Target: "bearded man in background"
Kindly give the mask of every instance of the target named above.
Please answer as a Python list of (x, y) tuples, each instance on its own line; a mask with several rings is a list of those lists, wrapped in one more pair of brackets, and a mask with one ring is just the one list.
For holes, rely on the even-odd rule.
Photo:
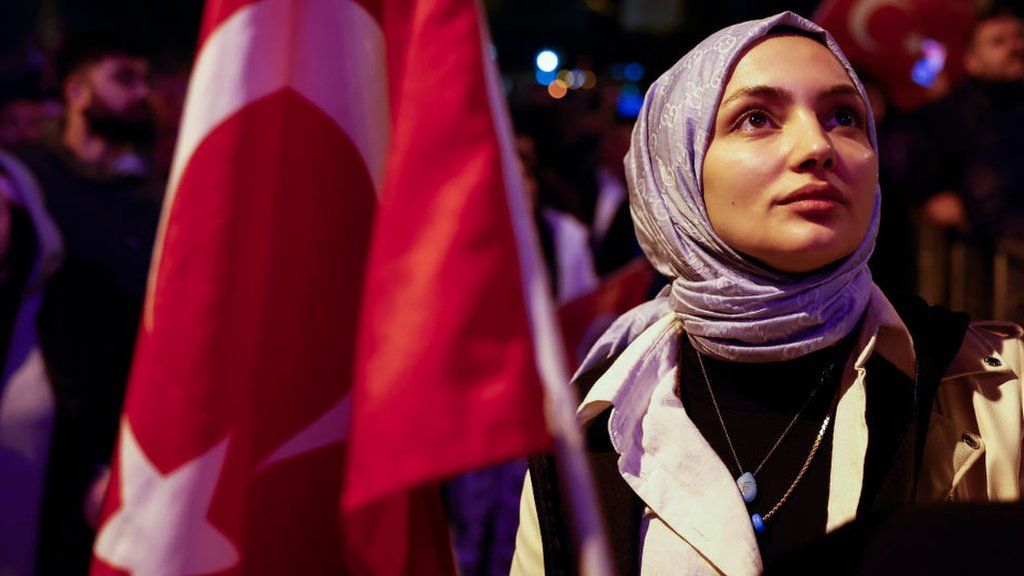
[(151, 171), (148, 152), (155, 138), (157, 123), (151, 88), (150, 65), (143, 51), (123, 39), (122, 33), (69, 40), (58, 55), (57, 69), (65, 110), (59, 141), (13, 150), (34, 175), (65, 243), (65, 262), (50, 280), (38, 318), (39, 340), (57, 405), (41, 518), (37, 568), (41, 574), (83, 574), (88, 571), (95, 520), (107, 479), (144, 292), (164, 182)]

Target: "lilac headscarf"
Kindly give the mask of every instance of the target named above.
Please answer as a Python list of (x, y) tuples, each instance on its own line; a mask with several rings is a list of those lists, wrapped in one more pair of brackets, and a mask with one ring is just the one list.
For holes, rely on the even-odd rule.
[[(855, 327), (868, 302), (873, 284), (867, 262), (873, 249), (879, 221), (880, 191), (876, 188), (870, 229), (855, 252), (837, 265), (806, 274), (789, 274), (772, 270), (734, 251), (716, 234), (710, 222), (703, 199), (702, 167), (718, 108), (729, 72), (746, 48), (778, 26), (786, 26), (817, 35), (843, 65), (868, 106), (863, 87), (832, 37), (817, 25), (788, 11), (768, 18), (734, 25), (718, 32), (700, 43), (652, 85), (646, 96), (625, 163), (632, 212), (639, 243), (655, 268), (673, 280), (670, 291), (621, 318), (596, 346), (619, 348), (662, 315), (675, 312), (698, 350), (720, 358), (748, 363), (791, 359), (835, 344)], [(873, 147), (877, 149), (873, 119), (868, 108), (868, 136)]]

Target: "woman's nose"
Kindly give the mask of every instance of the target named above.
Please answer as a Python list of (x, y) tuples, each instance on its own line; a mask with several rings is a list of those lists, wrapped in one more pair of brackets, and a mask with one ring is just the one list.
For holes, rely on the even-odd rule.
[(791, 125), (791, 133), (793, 141), (793, 148), (792, 152), (795, 167), (802, 171), (822, 169), (831, 169), (835, 163), (835, 153), (830, 137), (818, 120), (816, 115), (810, 114), (796, 119)]

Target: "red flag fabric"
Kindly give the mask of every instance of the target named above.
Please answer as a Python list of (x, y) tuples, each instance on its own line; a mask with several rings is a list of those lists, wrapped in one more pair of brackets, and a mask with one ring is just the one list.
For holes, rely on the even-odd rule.
[[(553, 343), (557, 333), (534, 319), (538, 310), (553, 318), (551, 306), (535, 296), (546, 290), (530, 233), (508, 125), (478, 6), (471, 0), (210, 0), (206, 12), (162, 219), (113, 470), (94, 550), (93, 574), (453, 574), (452, 557), (434, 482), (446, 474), (544, 449), (551, 444), (543, 419), (538, 370), (559, 371), (558, 349), (549, 367), (538, 366), (537, 331)], [(353, 506), (344, 513), (337, 507), (342, 493)]]
[(648, 300), (654, 284), (659, 276), (646, 258), (640, 257), (620, 268), (606, 278), (592, 291), (566, 303), (559, 308), (559, 320), (567, 354), (567, 364), (574, 369), (579, 366), (587, 353), (600, 335), (622, 314)]
[[(545, 449), (552, 445), (544, 420), (538, 348), (545, 348), (536, 332), (545, 315), (553, 322), (553, 309), (546, 291), (504, 101), (478, 4), (470, 0), (404, 0), (385, 3), (386, 31), (406, 41), (388, 56), (402, 65), (401, 73), (392, 72), (392, 104), (396, 114), (386, 178), (373, 234), (361, 320), (345, 503), (350, 510), (427, 481)], [(554, 340), (540, 354), (560, 355), (560, 344)]]
[[(350, 390), (363, 276), (378, 193), (383, 176), (390, 121), (386, 68), (386, 43), (378, 7), (348, 0), (238, 0), (208, 3), (165, 204), (111, 480), (94, 549), (93, 574), (338, 574), (344, 570), (338, 509), (350, 406)], [(390, 529), (407, 531), (423, 527), (422, 519), (443, 537), (423, 541), (435, 551), (440, 573), (451, 573), (451, 559), (435, 494), (425, 493), (387, 517)]]
[(971, 0), (824, 0), (815, 13), (814, 20), (831, 32), (850, 61), (860, 69), (869, 73), (886, 88), (894, 104), (901, 109), (912, 109), (929, 101), (933, 96), (929, 88), (914, 81), (913, 72), (915, 64), (929, 56), (928, 42), (937, 44), (943, 53), (942, 76), (936, 82), (947, 85), (958, 80), (963, 74), (961, 62), (968, 33), (973, 23), (975, 2)]

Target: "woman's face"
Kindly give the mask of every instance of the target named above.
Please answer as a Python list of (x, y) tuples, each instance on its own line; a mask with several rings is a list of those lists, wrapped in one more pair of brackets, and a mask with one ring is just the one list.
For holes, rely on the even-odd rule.
[(876, 156), (868, 138), (865, 106), (843, 66), (825, 46), (800, 35), (769, 36), (755, 45), (739, 60), (726, 85), (714, 125), (714, 133), (703, 164), (704, 198), (709, 218), (718, 236), (731, 247), (780, 271), (800, 273), (817, 269), (853, 253), (869, 229), (878, 174)]

